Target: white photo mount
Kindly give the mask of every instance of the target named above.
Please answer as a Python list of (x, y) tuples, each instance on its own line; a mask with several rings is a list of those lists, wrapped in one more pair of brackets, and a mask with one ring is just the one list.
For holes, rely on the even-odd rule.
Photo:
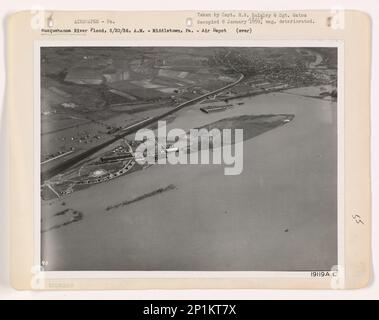
[[(137, 13), (117, 12), (37, 12), (41, 16), (28, 12), (14, 14), (9, 20), (8, 104), (11, 136), (19, 137), (11, 146), (11, 185), (11, 260), (12, 284), (19, 289), (138, 289), (165, 288), (272, 288), (341, 289), (362, 287), (368, 283), (370, 274), (370, 191), (369, 154), (369, 110), (370, 22), (368, 17), (360, 12), (334, 10), (328, 11), (290, 12), (141, 12)], [(162, 271), (96, 271), (92, 270), (60, 271), (46, 271), (41, 254), (40, 149), (41, 118), (40, 53), (42, 47), (130, 47), (135, 48), (158, 47), (268, 47), (272, 48), (317, 47), (333, 47), (338, 49), (338, 133), (338, 237), (338, 266), (328, 270), (298, 271), (187, 271), (180, 270)], [(214, 20), (220, 20), (215, 31), (201, 32), (210, 26)], [(90, 33), (91, 27), (76, 27), (88, 23), (100, 24)], [(248, 27), (240, 21), (246, 21), (246, 16), (251, 17), (252, 25)], [(261, 24), (252, 24), (256, 16), (264, 17)], [(24, 95), (16, 95), (17, 90), (22, 87)], [(279, 23), (280, 19), (299, 21)], [(152, 32), (155, 27), (162, 32)], [(34, 161), (25, 161), (26, 156)], [(137, 32), (143, 29), (151, 32)], [(304, 22), (310, 18), (312, 23)]]

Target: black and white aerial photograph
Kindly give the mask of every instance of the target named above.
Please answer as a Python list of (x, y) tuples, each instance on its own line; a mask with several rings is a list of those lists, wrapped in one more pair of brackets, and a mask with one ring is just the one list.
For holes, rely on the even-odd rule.
[(40, 145), (41, 203), (40, 230), (41, 266), (47, 271), (314, 271), (331, 270), (338, 262), (337, 168), (338, 164), (337, 95), (338, 47), (269, 47), (71, 46), (41, 46), (40, 51)]

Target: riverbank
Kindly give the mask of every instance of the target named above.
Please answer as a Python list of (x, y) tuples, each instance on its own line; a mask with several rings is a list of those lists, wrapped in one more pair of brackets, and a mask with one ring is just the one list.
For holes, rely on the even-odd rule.
[[(177, 128), (187, 130), (224, 119), (246, 115), (283, 114), (292, 114), (295, 118), (285, 125), (275, 128), (244, 142), (243, 174), (235, 176), (224, 176), (222, 165), (157, 165), (69, 195), (65, 200), (67, 207), (83, 213), (83, 220), (42, 234), (42, 258), (49, 261), (48, 270), (219, 270), (287, 271), (328, 270), (337, 263), (337, 109), (335, 102), (281, 93), (274, 93), (238, 100), (245, 104), (218, 113), (204, 114), (198, 104), (179, 111), (175, 119), (168, 124), (168, 129)], [(176, 189), (112, 210), (112, 214), (107, 214), (106, 207), (151, 193), (170, 184), (176, 185)], [(42, 204), (42, 214), (53, 214), (62, 210), (62, 205), (57, 201)]]

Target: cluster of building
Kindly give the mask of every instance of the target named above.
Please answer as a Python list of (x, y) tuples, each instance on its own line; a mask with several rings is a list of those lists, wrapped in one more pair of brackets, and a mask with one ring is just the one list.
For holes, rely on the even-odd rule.
[(231, 66), (234, 70), (244, 74), (246, 79), (245, 83), (250, 84), (251, 90), (247, 90), (252, 94), (267, 91), (272, 91), (284, 89), (292, 87), (301, 87), (325, 84), (334, 84), (337, 80), (337, 70), (321, 63), (311, 68), (306, 57), (291, 55), (291, 59), (284, 59), (286, 58), (254, 56), (240, 52), (232, 52), (229, 54), (220, 54), (216, 60), (223, 64)]

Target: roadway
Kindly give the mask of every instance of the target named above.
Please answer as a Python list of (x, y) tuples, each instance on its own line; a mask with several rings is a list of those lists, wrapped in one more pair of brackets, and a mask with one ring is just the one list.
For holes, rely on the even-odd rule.
[(87, 150), (64, 161), (44, 171), (41, 170), (41, 183), (66, 170), (85, 159), (126, 136), (135, 132), (155, 122), (176, 112), (185, 107), (193, 104), (198, 102), (207, 97), (218, 93), (230, 88), (236, 85), (242, 81), (245, 76), (241, 73), (240, 77), (236, 81), (225, 86), (195, 98), (182, 103), (170, 110), (155, 117), (149, 118), (138, 123), (123, 129), (121, 133), (117, 135), (113, 138)]

